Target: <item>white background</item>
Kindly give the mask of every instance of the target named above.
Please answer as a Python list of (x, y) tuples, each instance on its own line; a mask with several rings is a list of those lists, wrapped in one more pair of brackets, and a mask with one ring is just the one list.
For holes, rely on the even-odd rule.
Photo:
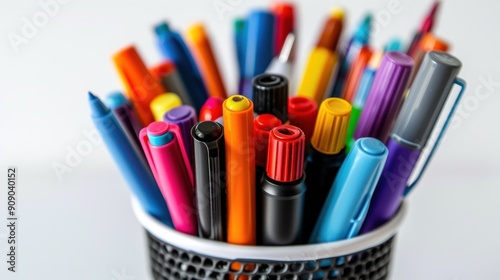
[[(31, 21), (34, 14), (43, 10), (37, 1), (1, 1), (0, 5), (0, 168), (5, 175), (7, 166), (18, 166), (19, 233), (18, 270), (16, 274), (6, 272), (5, 251), (6, 183), (0, 190), (0, 279), (149, 279), (144, 233), (131, 211), (127, 187), (103, 144), (95, 146), (82, 162), (59, 180), (51, 167), (54, 162), (64, 163), (69, 149), (74, 149), (86, 139), (82, 131), (93, 129), (87, 104), (87, 91), (91, 90), (101, 97), (121, 87), (110, 58), (113, 53), (130, 43), (135, 43), (148, 66), (162, 59), (155, 45), (152, 25), (167, 18), (173, 28), (184, 32), (189, 24), (199, 20), (206, 22), (228, 88), (234, 93), (236, 82), (236, 71), (231, 30), (233, 17), (245, 14), (253, 6), (269, 7), (269, 1), (220, 0), (224, 3), (237, 3), (220, 17), (213, 6), (214, 0), (184, 1), (140, 1), (124, 0), (120, 1), (72, 0), (59, 7), (59, 11), (16, 51), (9, 41), (9, 33), (21, 34), (24, 16)], [(452, 43), (452, 52), (464, 62), (460, 76), (468, 81), (468, 89), (458, 117), (420, 185), (410, 198), (410, 211), (399, 235), (392, 279), (419, 280), (457, 280), (500, 279), (499, 197), (500, 193), (499, 97), (500, 85), (496, 84), (489, 90), (481, 84), (480, 79), (500, 81), (499, 60), (500, 39), (498, 34), (500, 2), (491, 0), (459, 1), (444, 1), (435, 32)], [(377, 14), (388, 7), (389, 0), (347, 1), (303, 1), (298, 4), (299, 27), (298, 66), (303, 66), (307, 54), (316, 40), (321, 24), (332, 6), (340, 4), (348, 9), (348, 35), (368, 9)], [(431, 4), (431, 1), (400, 0), (401, 12), (390, 17), (373, 38), (374, 46), (381, 48), (390, 37), (398, 36), (407, 42)]]

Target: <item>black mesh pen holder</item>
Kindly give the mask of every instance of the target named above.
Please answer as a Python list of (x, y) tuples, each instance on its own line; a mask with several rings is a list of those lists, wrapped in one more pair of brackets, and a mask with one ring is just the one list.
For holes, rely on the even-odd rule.
[(210, 279), (319, 279), (354, 280), (371, 280), (388, 279), (392, 256), (392, 249), (395, 242), (395, 237), (406, 213), (406, 201), (402, 206), (395, 217), (390, 221), (374, 231), (352, 239), (329, 243), (308, 245), (270, 247), (266, 246), (241, 246), (203, 239), (180, 233), (162, 224), (144, 212), (137, 202), (133, 201), (134, 211), (141, 224), (146, 230), (152, 274), (154, 279), (159, 280), (183, 279), (187, 280)]

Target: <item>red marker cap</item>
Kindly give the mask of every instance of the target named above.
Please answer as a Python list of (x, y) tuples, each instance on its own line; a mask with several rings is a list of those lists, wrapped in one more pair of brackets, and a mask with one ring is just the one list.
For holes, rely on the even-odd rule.
[(318, 106), (314, 100), (306, 97), (296, 96), (289, 98), (288, 109), (288, 116), (290, 124), (299, 127), (304, 133), (306, 137), (306, 141), (309, 142), (313, 134), (317, 116), (318, 110)]
[(292, 182), (300, 179), (303, 175), (303, 170), (305, 150), (305, 136), (302, 130), (296, 126), (288, 125), (284, 125), (273, 128), (269, 134), (268, 157), (266, 171), (267, 176), (273, 180), (279, 182)]
[(295, 26), (295, 11), (293, 3), (276, 3), (272, 8), (272, 12), (275, 17), (275, 33), (274, 52), (275, 56), (278, 56), (282, 48), (286, 38), (289, 33), (294, 32)]
[(200, 117), (199, 115), (200, 122), (209, 120), (211, 121), (215, 121), (215, 120), (223, 115), (222, 105), (224, 101), (223, 99), (216, 97), (209, 97), (200, 110)]
[(261, 114), (254, 119), (254, 134), (255, 144), (256, 160), (256, 165), (259, 166), (265, 167), (267, 163), (269, 133), (272, 129), (278, 126), (283, 125), (279, 118), (271, 114)]

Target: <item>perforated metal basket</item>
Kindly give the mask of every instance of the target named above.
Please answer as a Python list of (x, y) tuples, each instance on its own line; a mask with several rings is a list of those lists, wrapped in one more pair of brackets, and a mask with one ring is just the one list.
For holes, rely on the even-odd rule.
[(133, 206), (136, 216), (146, 231), (153, 279), (161, 280), (184, 279), (188, 280), (207, 279), (323, 279), (350, 280), (387, 279), (389, 274), (395, 236), (401, 224), (406, 213), (406, 201), (402, 206), (395, 217), (390, 221), (376, 230), (358, 237), (342, 241), (322, 244), (272, 247), (266, 246), (243, 246), (208, 240), (180, 233), (162, 224), (143, 211), (138, 202), (133, 199)]

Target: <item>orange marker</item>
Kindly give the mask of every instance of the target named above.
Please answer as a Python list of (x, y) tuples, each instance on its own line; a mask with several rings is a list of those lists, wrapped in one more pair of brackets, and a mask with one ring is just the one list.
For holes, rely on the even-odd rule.
[(227, 243), (246, 245), (256, 245), (256, 224), (255, 201), (255, 155), (253, 129), (253, 104), (251, 100), (241, 95), (233, 95), (224, 101), (223, 106), (223, 113), (225, 144), (227, 179)]
[(449, 44), (445, 41), (441, 39), (430, 33), (426, 33), (421, 39), (419, 44), (412, 57), (414, 60), (414, 67), (410, 81), (408, 87), (410, 87), (417, 73), (424, 58), (426, 53), (430, 51), (440, 51), (447, 52), (449, 49)]
[(349, 71), (346, 82), (344, 87), (343, 98), (344, 99), (351, 103), (352, 102), (357, 91), (358, 85), (365, 69), (370, 59), (373, 52), (372, 51), (369, 46), (363, 46), (360, 51), (357, 57), (354, 61)]
[(224, 99), (227, 97), (226, 91), (218, 67), (208, 36), (202, 24), (195, 24), (188, 29), (187, 34), (187, 41), (194, 56), (197, 64), (202, 74), (204, 82), (206, 86), (210, 96), (217, 97)]
[(113, 55), (113, 61), (125, 88), (125, 92), (127, 96), (133, 104), (143, 127), (148, 125), (155, 120), (152, 113), (150, 110), (150, 103), (156, 96), (165, 92), (164, 88), (158, 80), (149, 72), (135, 48), (134, 46), (130, 46)]

